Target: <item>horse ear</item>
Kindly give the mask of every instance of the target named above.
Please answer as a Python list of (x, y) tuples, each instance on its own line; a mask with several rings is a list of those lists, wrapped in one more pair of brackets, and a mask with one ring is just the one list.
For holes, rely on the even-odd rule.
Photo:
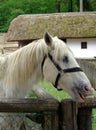
[(44, 39), (46, 44), (51, 47), (52, 47), (52, 44), (53, 40), (51, 35), (47, 32), (44, 34)]

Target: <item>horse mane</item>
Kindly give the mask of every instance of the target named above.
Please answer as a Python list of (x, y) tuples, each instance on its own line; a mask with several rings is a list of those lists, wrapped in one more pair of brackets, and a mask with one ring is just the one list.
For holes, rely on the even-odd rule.
[(7, 72), (8, 76), (6, 76), (7, 78), (6, 77), (6, 82), (11, 85), (13, 81), (14, 82), (18, 85), (26, 83), (26, 81), (30, 80), (34, 74), (36, 70), (42, 61), (44, 56), (44, 53), (47, 52), (47, 48), (46, 44), (45, 44), (43, 39), (39, 39), (41, 40), (35, 41), (33, 42), (22, 48), (21, 48), (14, 52), (10, 54), (9, 53), (8, 60), (8, 65)]

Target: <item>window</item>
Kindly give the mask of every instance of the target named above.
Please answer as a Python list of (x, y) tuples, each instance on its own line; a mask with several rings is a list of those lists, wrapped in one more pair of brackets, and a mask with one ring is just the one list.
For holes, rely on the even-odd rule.
[(81, 42), (81, 49), (87, 49), (87, 42)]

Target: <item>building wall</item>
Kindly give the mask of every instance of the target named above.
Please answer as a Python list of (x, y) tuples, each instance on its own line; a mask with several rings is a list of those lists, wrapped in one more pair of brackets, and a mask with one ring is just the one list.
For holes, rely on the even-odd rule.
[[(67, 39), (67, 44), (73, 52), (75, 57), (78, 58), (93, 58), (95, 56), (96, 58), (96, 38), (83, 38), (79, 39)], [(81, 42), (87, 42), (87, 49), (81, 49)]]

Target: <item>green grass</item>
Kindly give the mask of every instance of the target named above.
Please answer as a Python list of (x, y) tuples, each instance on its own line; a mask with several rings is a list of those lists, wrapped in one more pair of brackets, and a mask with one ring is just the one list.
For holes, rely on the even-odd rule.
[[(40, 86), (42, 86), (45, 90), (47, 92), (57, 99), (57, 100), (61, 101), (63, 99), (67, 98), (71, 98), (67, 93), (63, 91), (59, 91), (55, 88), (52, 86), (52, 84), (47, 81), (42, 81), (44, 82), (40, 82)], [(31, 97), (36, 98), (37, 96), (33, 93), (31, 92), (30, 91), (28, 96)]]
[(47, 81), (44, 81), (39, 84), (42, 85), (44, 89), (54, 97), (60, 101), (63, 99), (67, 98), (71, 98), (70, 97), (67, 93), (63, 91), (59, 91), (55, 88), (54, 88), (52, 84)]
[(96, 109), (93, 109), (92, 112), (92, 130), (96, 130)]

